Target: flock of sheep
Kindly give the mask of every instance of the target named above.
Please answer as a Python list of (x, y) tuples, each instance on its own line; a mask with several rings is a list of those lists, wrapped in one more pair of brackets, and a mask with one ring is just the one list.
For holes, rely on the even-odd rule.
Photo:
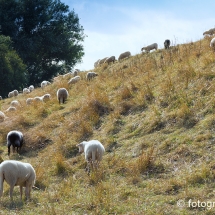
[[(31, 164), (18, 161), (14, 160), (5, 160), (0, 165), (0, 198), (3, 193), (3, 185), (4, 179), (10, 186), (10, 197), (13, 201), (13, 192), (14, 186), (20, 186), (20, 194), (22, 200), (22, 190), (25, 186), (25, 193), (27, 200), (30, 198), (30, 193), (35, 183), (36, 178), (36, 174), (34, 169)], [(103, 145), (97, 140), (92, 140), (88, 141), (83, 141), (77, 145), (80, 153), (84, 152), (87, 163), (86, 171), (90, 172), (90, 167), (94, 169), (98, 167), (99, 163), (102, 159), (105, 149)], [(7, 134), (7, 138), (8, 156), (10, 155), (10, 147), (13, 146), (13, 152), (16, 150), (18, 154), (24, 142), (24, 138), (22, 132), (16, 130), (12, 130)], [(69, 95), (66, 88), (61, 88), (57, 90), (57, 99), (60, 103), (64, 103), (67, 99)], [(29, 105), (35, 101), (39, 101), (44, 102), (50, 99), (51, 95), (50, 94), (46, 94), (40, 97), (26, 98), (26, 104)], [(115, 56), (110, 56), (112, 57), (102, 59), (95, 62), (94, 66), (96, 67), (104, 63), (110, 63), (116, 61)], [(81, 78), (78, 74), (77, 70), (73, 73), (73, 77), (68, 82), (69, 85), (77, 83)], [(141, 51), (145, 51), (147, 53), (154, 49), (157, 50), (158, 46), (157, 42), (150, 45), (142, 48)], [(11, 106), (5, 111), (14, 111), (20, 106), (19, 101), (15, 100), (11, 102)], [(93, 72), (88, 72), (85, 78), (89, 81), (98, 75), (97, 73)], [(131, 56), (131, 53), (128, 51), (123, 53), (118, 57), (118, 61)], [(27, 88), (23, 88), (23, 94), (28, 94), (34, 90), (34, 86), (32, 85)], [(19, 93), (16, 89), (8, 94), (8, 98), (18, 96)], [(62, 77), (72, 76), (72, 73), (66, 73), (68, 74), (56, 76), (53, 81), (56, 81)], [(164, 41), (164, 45), (165, 49), (170, 49), (170, 40), (168, 39)], [(215, 34), (215, 28), (203, 33), (203, 35), (211, 35)], [(43, 90), (46, 86), (52, 84), (46, 80), (41, 83), (41, 87)], [(215, 38), (213, 38), (210, 43), (210, 47), (215, 48)], [(3, 112), (0, 111), (0, 122), (4, 120), (5, 116)]]

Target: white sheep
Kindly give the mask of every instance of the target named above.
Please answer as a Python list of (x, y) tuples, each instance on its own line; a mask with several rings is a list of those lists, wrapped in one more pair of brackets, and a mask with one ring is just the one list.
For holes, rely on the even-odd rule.
[(102, 159), (103, 153), (104, 155), (105, 150), (104, 146), (97, 140), (92, 140), (88, 141), (84, 141), (77, 145), (78, 148), (80, 153), (84, 152), (86, 161), (87, 161), (87, 169), (89, 173), (89, 165), (92, 165), (93, 168), (97, 167), (99, 163)]
[(14, 90), (13, 92), (14, 96), (18, 96), (19, 93), (18, 90)]
[(215, 38), (213, 38), (210, 42), (210, 47), (215, 50)]
[(64, 73), (63, 78), (67, 78), (72, 76), (72, 74), (73, 73), (69, 72), (65, 74)]
[(49, 100), (50, 100), (51, 96), (50, 94), (46, 94), (42, 96), (42, 100), (45, 102)]
[(165, 49), (169, 49), (170, 45), (170, 41), (171, 40), (167, 39), (164, 41), (164, 45)]
[(41, 88), (47, 87), (45, 86), (52, 84), (48, 81), (42, 81), (41, 84)]
[(6, 118), (4, 113), (1, 111), (0, 112), (0, 122), (3, 122), (5, 119)]
[(10, 131), (7, 135), (7, 140), (8, 154), (9, 157), (10, 153), (10, 148), (12, 144), (13, 150), (14, 153), (16, 147), (17, 149), (17, 153), (19, 153), (23, 144), (23, 136), (22, 132), (15, 130)]
[(115, 56), (110, 56), (112, 57), (107, 58), (104, 63), (108, 63), (108, 64), (112, 62), (114, 63), (116, 60)]
[(94, 77), (98, 76), (98, 74), (94, 72), (88, 72), (86, 76), (87, 81), (89, 81), (93, 79)]
[(8, 97), (10, 98), (15, 96), (19, 96), (17, 95), (19, 94), (17, 90), (12, 90), (14, 91), (9, 92)]
[(0, 100), (2, 100), (2, 96), (0, 96)]
[(13, 106), (9, 106), (11, 107), (7, 108), (5, 112), (13, 112), (17, 110), (17, 108)]
[(100, 59), (98, 59), (94, 64), (94, 68), (98, 67), (99, 65), (99, 63)]
[(27, 94), (31, 92), (30, 91), (28, 88), (24, 88), (23, 90), (23, 94)]
[(154, 49), (157, 50), (158, 48), (158, 44), (156, 43), (154, 43), (145, 47), (141, 48), (141, 51), (145, 50), (147, 53)]
[(118, 62), (119, 61), (123, 59), (131, 56), (131, 52), (127, 51), (128, 52), (121, 53), (118, 58)]
[(104, 63), (108, 58), (109, 57), (106, 57), (102, 59), (98, 62), (98, 65), (100, 65)]
[(7, 161), (3, 161), (0, 165), (0, 197), (2, 196), (3, 192), (3, 185), (4, 179), (10, 186), (10, 197), (12, 202), (13, 200), (13, 194), (14, 186), (19, 186), (20, 188), (20, 194), (22, 200), (22, 198), (23, 187), (25, 187), (25, 194), (28, 201), (30, 198), (30, 194), (33, 186), (34, 186), (36, 178), (36, 174), (34, 169), (31, 164), (18, 161), (14, 160), (5, 160)]
[(20, 105), (19, 101), (15, 100), (14, 100), (12, 101), (11, 102), (11, 107), (20, 107)]
[(37, 96), (33, 98), (33, 101), (38, 102), (43, 102), (43, 96), (39, 97), (40, 96)]
[(72, 78), (71, 78), (68, 83), (69, 85), (77, 83), (81, 78), (80, 76), (76, 76)]
[(31, 92), (34, 90), (34, 86), (32, 85), (30, 85), (28, 89), (29, 89), (30, 93)]
[(213, 36), (211, 35), (215, 34), (215, 28), (211, 28), (213, 29), (209, 29), (209, 30), (204, 32), (203, 35), (208, 35)]
[(26, 104), (29, 105), (33, 103), (34, 99), (35, 98), (27, 98), (26, 100)]
[(59, 105), (61, 103), (65, 103), (65, 102), (67, 99), (69, 95), (68, 91), (66, 91), (68, 90), (64, 88), (60, 88), (59, 90), (58, 88), (57, 94), (57, 98), (59, 102)]

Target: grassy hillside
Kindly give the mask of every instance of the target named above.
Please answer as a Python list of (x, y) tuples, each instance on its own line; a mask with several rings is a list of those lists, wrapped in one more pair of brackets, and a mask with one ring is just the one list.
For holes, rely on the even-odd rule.
[[(81, 73), (82, 80), (72, 86), (67, 85), (68, 79), (61, 79), (52, 83), (43, 90), (39, 88), (28, 95), (19, 95), (18, 99), (23, 106), (17, 112), (8, 114), (8, 118), (0, 124), (0, 155), (5, 159), (14, 159), (31, 163), (35, 169), (37, 175), (36, 186), (40, 189), (32, 191), (32, 198), (31, 202), (20, 201), (18, 186), (14, 190), (14, 204), (10, 203), (8, 185), (4, 184), (4, 195), (1, 201), (0, 214), (57, 214), (72, 214), (76, 215), (85, 214), (124, 214), (132, 215), (153, 214), (215, 214), (215, 208), (211, 208), (209, 203), (215, 202), (215, 132), (215, 53), (209, 48), (210, 38), (205, 38), (200, 41), (180, 45), (168, 50), (158, 50), (149, 54), (139, 54), (117, 63), (110, 65), (104, 65), (94, 70), (100, 75), (88, 83), (85, 79), (86, 72)], [(86, 162), (83, 155), (79, 155), (77, 146), (82, 140), (98, 139), (105, 145), (106, 152), (99, 170), (88, 175), (85, 171)], [(14, 154), (7, 157), (6, 136), (9, 131), (16, 129), (22, 131), (25, 138), (25, 144), (20, 155)], [(44, 104), (25, 105), (25, 101), (27, 97), (41, 96), (49, 92), (53, 98)], [(66, 87), (70, 95), (67, 103), (59, 106), (56, 96), (56, 92), (59, 87)], [(0, 100), (1, 111), (5, 111), (13, 99)], [(199, 207), (195, 204), (198, 200), (202, 203)]]

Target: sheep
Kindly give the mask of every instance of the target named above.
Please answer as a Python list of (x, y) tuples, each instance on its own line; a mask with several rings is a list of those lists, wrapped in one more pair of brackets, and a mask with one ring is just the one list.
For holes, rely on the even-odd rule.
[(57, 98), (59, 102), (59, 105), (61, 103), (65, 103), (65, 102), (67, 99), (69, 95), (67, 89), (63, 88), (59, 88), (61, 89), (58, 89), (57, 94)]
[(5, 119), (5, 115), (1, 110), (0, 112), (0, 122), (3, 122)]
[(157, 50), (158, 48), (158, 44), (156, 43), (154, 43), (145, 47), (141, 48), (141, 51), (145, 50), (146, 52), (147, 53), (154, 49)]
[(165, 49), (169, 49), (170, 45), (170, 41), (171, 40), (167, 39), (164, 41), (164, 45)]
[(94, 68), (98, 67), (99, 65), (100, 59), (98, 59), (94, 64)]
[(33, 103), (34, 99), (35, 98), (27, 98), (26, 100), (26, 104), (29, 105)]
[(42, 96), (42, 100), (45, 102), (49, 100), (50, 100), (51, 96), (50, 94), (46, 94)]
[(13, 112), (17, 110), (17, 108), (13, 106), (9, 106), (11, 107), (7, 108), (5, 112)]
[(108, 58), (109, 57), (106, 57), (102, 59), (98, 62), (98, 65), (100, 65), (104, 63)]
[(38, 102), (43, 102), (43, 97), (41, 96), (42, 97), (37, 96), (33, 98), (33, 101)]
[(211, 37), (214, 33), (215, 35), (215, 28), (213, 28), (209, 30), (204, 32), (203, 35), (205, 36), (206, 35), (210, 35)]
[(127, 51), (128, 52), (121, 53), (118, 58), (118, 62), (119, 61), (123, 59), (131, 56), (131, 52)]
[(87, 81), (89, 81), (93, 79), (94, 77), (98, 76), (98, 74), (94, 72), (88, 72), (86, 76)]
[(23, 94), (27, 94), (31, 92), (30, 91), (28, 88), (24, 88), (23, 90)]
[(11, 106), (14, 107), (20, 107), (20, 103), (16, 100), (14, 100), (11, 102)]
[(108, 64), (112, 62), (114, 63), (116, 61), (115, 56), (110, 56), (112, 57), (107, 58), (104, 63), (108, 63)]
[(18, 91), (16, 90), (12, 90), (14, 91), (9, 92), (8, 97), (9, 98), (16, 96), (18, 96)]
[(70, 85), (78, 82), (81, 78), (80, 76), (76, 76), (72, 78), (71, 78), (68, 83)]
[(10, 148), (11, 144), (13, 148), (13, 153), (16, 147), (17, 149), (17, 153), (19, 153), (23, 144), (23, 136), (22, 132), (15, 130), (10, 131), (7, 135), (7, 140), (8, 154), (9, 157), (10, 153)]
[(30, 93), (31, 92), (34, 90), (34, 86), (32, 85), (30, 85), (28, 89), (29, 89)]
[(214, 51), (215, 49), (215, 38), (213, 38), (210, 42), (210, 46)]
[(10, 198), (12, 202), (13, 200), (13, 194), (14, 186), (19, 186), (20, 188), (20, 196), (22, 200), (23, 187), (25, 187), (25, 195), (28, 201), (30, 198), (30, 194), (33, 186), (34, 186), (36, 178), (36, 174), (34, 169), (30, 163), (25, 163), (20, 161), (12, 160), (5, 160), (7, 161), (3, 161), (0, 165), (0, 197), (2, 196), (3, 192), (3, 185), (4, 179), (10, 187)]
[(70, 72), (65, 74), (64, 73), (63, 78), (67, 78), (72, 76), (72, 73)]
[(2, 96), (0, 96), (0, 100), (2, 100)]
[(13, 91), (14, 96), (18, 96), (19, 92), (16, 90)]
[(89, 172), (89, 164), (92, 165), (93, 168), (97, 167), (99, 163), (102, 159), (103, 153), (104, 155), (105, 150), (104, 146), (97, 140), (92, 140), (88, 141), (84, 141), (77, 145), (78, 148), (80, 153), (84, 152), (86, 161), (87, 161), (87, 166), (86, 170)]
[(52, 84), (48, 81), (42, 81), (41, 84), (41, 88), (47, 87), (45, 86)]

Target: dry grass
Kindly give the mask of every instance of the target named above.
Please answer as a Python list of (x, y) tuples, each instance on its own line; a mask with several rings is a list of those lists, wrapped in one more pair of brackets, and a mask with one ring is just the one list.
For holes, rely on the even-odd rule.
[[(180, 198), (188, 204), (188, 200), (209, 202), (214, 200), (214, 189), (215, 165), (214, 161), (215, 125), (215, 52), (209, 48), (210, 37), (206, 37), (200, 41), (179, 45), (167, 50), (158, 50), (149, 54), (139, 54), (121, 62), (102, 66), (94, 70), (100, 75), (88, 83), (85, 79), (85, 72), (81, 73), (82, 80), (73, 86), (68, 86), (67, 79), (62, 78), (48, 86), (43, 90), (39, 88), (28, 95), (19, 95), (16, 99), (20, 101), (22, 107), (15, 112), (6, 114), (8, 118), (0, 124), (0, 155), (5, 159), (16, 159), (31, 163), (35, 168), (37, 176), (36, 186), (40, 189), (33, 190), (31, 202), (19, 201), (19, 189), (15, 189), (13, 205), (8, 199), (9, 187), (5, 184), (5, 192), (1, 202), (0, 214), (125, 214), (129, 215), (148, 214), (214, 214), (215, 208), (209, 210), (205, 207), (178, 207), (177, 202)], [(77, 145), (81, 140), (98, 139), (105, 145), (106, 152), (99, 169), (87, 175), (85, 171), (86, 162), (83, 155), (79, 155)], [(7, 158), (6, 137), (7, 133), (13, 129), (21, 130), (24, 134), (25, 144), (20, 155), (14, 154)], [(43, 96), (46, 92), (51, 94), (51, 100), (45, 103), (28, 106), (24, 103), (27, 97)], [(56, 92), (59, 87), (67, 88), (70, 96), (65, 104), (59, 106), (56, 96)], [(0, 101), (1, 110), (5, 112), (13, 98)]]

